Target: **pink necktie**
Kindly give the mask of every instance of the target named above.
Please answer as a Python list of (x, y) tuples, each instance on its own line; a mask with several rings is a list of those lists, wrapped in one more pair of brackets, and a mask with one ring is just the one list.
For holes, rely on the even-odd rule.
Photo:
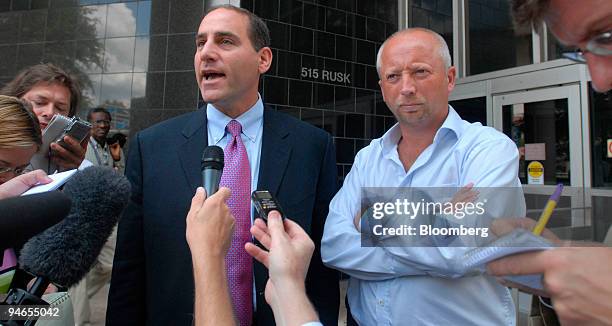
[(224, 150), (225, 162), (222, 176), (220, 182), (220, 186), (230, 187), (231, 195), (227, 203), (235, 219), (235, 227), (230, 248), (225, 260), (230, 291), (235, 313), (241, 326), (252, 325), (253, 303), (252, 297), (253, 285), (253, 260), (244, 248), (246, 242), (251, 241), (250, 229), (251, 225), (250, 210), (250, 189), (251, 182), (250, 167), (246, 150), (241, 138), (242, 127), (238, 121), (232, 119), (225, 128), (232, 136)]

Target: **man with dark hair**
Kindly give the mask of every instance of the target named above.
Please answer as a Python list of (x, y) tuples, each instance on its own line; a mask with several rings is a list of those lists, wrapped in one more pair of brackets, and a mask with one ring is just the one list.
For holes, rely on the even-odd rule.
[(212, 8), (208, 10), (205, 16), (209, 13), (215, 10), (220, 9), (224, 9), (232, 11), (247, 17), (248, 21), (247, 26), (247, 35), (255, 51), (259, 51), (265, 47), (269, 47), (271, 42), (270, 35), (268, 28), (264, 21), (259, 17), (251, 12), (245, 9), (231, 5), (221, 5)]
[[(17, 76), (0, 90), (0, 94), (12, 96), (24, 99), (31, 103), (34, 112), (38, 118), (40, 126), (43, 131), (55, 114), (71, 117), (75, 115), (80, 98), (80, 88), (76, 80), (60, 68), (52, 64), (47, 63), (30, 66), (19, 72)], [(85, 157), (87, 140), (81, 144), (71, 136), (66, 136), (64, 141), (67, 146), (63, 147), (58, 144), (51, 143), (52, 161), (59, 166), (61, 170), (65, 170), (77, 168)], [(55, 171), (46, 171), (50, 173)]]
[(231, 246), (225, 259), (234, 312), (241, 325), (274, 325), (274, 315), (263, 296), (268, 276), (265, 266), (253, 260), (245, 250), (245, 245), (253, 240), (249, 232), (254, 217), (249, 197), (253, 190), (268, 190), (278, 199), (287, 217), (299, 224), (312, 238), (316, 248), (306, 278), (306, 289), (324, 324), (336, 324), (338, 320), (339, 292), (338, 272), (324, 267), (320, 257), (320, 243), (329, 203), (337, 188), (334, 146), (330, 135), (315, 127), (265, 107), (258, 92), (260, 76), (272, 66), (272, 52), (269, 46), (269, 32), (262, 20), (244, 9), (223, 5), (209, 11), (202, 20), (195, 39), (196, 49), (194, 60), (196, 80), (206, 107), (161, 123), (137, 134), (131, 140), (126, 175), (132, 184), (131, 200), (119, 224), (118, 234), (107, 316), (108, 325), (191, 325), (193, 321), (194, 287), (191, 254), (185, 238), (186, 231), (185, 218), (197, 187), (202, 185), (201, 160), (203, 149), (209, 145), (217, 145), (225, 149), (225, 165), (220, 184), (232, 190), (227, 204), (236, 220)]
[(88, 111), (87, 120), (91, 123), (92, 128), (90, 133), (91, 137), (88, 143), (87, 152), (85, 158), (95, 165), (116, 168), (124, 165), (120, 162), (114, 162), (107, 141), (107, 136), (110, 130), (112, 118), (109, 111), (102, 107), (97, 107)]
[[(521, 254), (501, 259), (489, 264), (489, 273), (500, 276), (511, 275), (542, 274), (544, 288), (550, 297), (561, 324), (590, 325), (612, 325), (612, 248), (584, 246), (585, 247), (567, 247)], [(593, 87), (600, 92), (612, 90), (612, 0), (514, 0), (512, 8), (515, 20), (519, 24), (533, 24), (543, 20), (555, 36), (565, 45), (577, 47), (581, 49), (566, 56), (572, 60), (587, 64), (592, 80)]]

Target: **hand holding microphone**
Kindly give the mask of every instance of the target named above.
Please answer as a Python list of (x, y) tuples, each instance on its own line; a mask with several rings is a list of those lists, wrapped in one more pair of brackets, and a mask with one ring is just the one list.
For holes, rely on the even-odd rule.
[(223, 167), (223, 150), (217, 146), (209, 146), (204, 151), (202, 158), (202, 173), (204, 189), (200, 186), (197, 190), (186, 218), (186, 236), (192, 257), (195, 288), (195, 326), (216, 325), (234, 325), (235, 321), (228, 286), (225, 259), (231, 243), (234, 224), (234, 219), (226, 202), (230, 195), (230, 190), (225, 187), (218, 189)]
[(198, 187), (192, 201), (186, 220), (186, 237), (194, 260), (225, 257), (230, 246), (234, 223), (234, 219), (226, 202), (230, 195), (230, 188), (222, 188), (218, 193), (220, 181), (224, 166), (224, 150), (218, 146), (207, 146), (202, 153), (201, 168), (203, 187)]
[(202, 187), (198, 187), (195, 195), (192, 199), (190, 210), (187, 215), (186, 222), (186, 238), (190, 248), (192, 255), (194, 261), (219, 258), (223, 259), (227, 253), (231, 243), (232, 235), (235, 221), (226, 202), (230, 195), (230, 188), (223, 187), (216, 193), (207, 198), (207, 194)]
[[(195, 296), (195, 326), (235, 324), (236, 320), (233, 314), (231, 300), (227, 283), (225, 259), (231, 244), (235, 219), (225, 201), (230, 197), (230, 189), (223, 187), (217, 191), (223, 168), (223, 150), (216, 146), (209, 146), (204, 151), (202, 158), (202, 173), (204, 189), (199, 186), (192, 201), (190, 210), (186, 218), (186, 236), (192, 255), (196, 291)], [(277, 324), (299, 325), (318, 320), (317, 314), (306, 295), (304, 282), (315, 246), (313, 242), (302, 228), (296, 223), (288, 219), (283, 221), (278, 211), (261, 210), (263, 202), (265, 207), (278, 207), (270, 193), (257, 191), (253, 199), (260, 202), (258, 206), (260, 215), (268, 217), (268, 225), (261, 219), (256, 220), (251, 232), (269, 251), (264, 250), (249, 242), (245, 246), (246, 251), (269, 269), (270, 274), (265, 293), (266, 301), (272, 306)], [(276, 205), (269, 205), (271, 200)]]

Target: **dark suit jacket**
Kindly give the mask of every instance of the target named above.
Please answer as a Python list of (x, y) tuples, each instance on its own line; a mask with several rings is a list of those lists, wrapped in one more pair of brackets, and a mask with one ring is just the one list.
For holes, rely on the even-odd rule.
[[(185, 236), (186, 227), (185, 220), (195, 189), (202, 184), (200, 165), (202, 152), (207, 145), (207, 123), (205, 110), (201, 109), (158, 124), (135, 135), (131, 142), (127, 161), (126, 174), (132, 185), (131, 200), (119, 223), (116, 250), (107, 310), (107, 325), (191, 325), (193, 317), (194, 293), (191, 256)], [(314, 240), (316, 247), (306, 281), (307, 291), (324, 324), (337, 325), (339, 298), (338, 272), (324, 267), (320, 255), (320, 244), (329, 203), (337, 189), (335, 154), (332, 138), (324, 131), (286, 115), (266, 108), (264, 112), (263, 134), (258, 183), (258, 189), (268, 190), (276, 196), (287, 216), (301, 225)], [(256, 306), (255, 321), (257, 325), (274, 325), (274, 319), (270, 308), (265, 301), (264, 292), (267, 276), (266, 268), (255, 261)]]

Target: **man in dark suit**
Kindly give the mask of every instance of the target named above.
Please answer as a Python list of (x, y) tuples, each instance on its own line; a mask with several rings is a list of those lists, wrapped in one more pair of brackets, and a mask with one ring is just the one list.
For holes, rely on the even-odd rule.
[[(196, 188), (202, 184), (200, 165), (203, 149), (210, 144), (226, 147), (226, 170), (230, 160), (227, 147), (237, 145), (247, 165), (239, 171), (246, 172), (250, 189), (268, 190), (275, 195), (287, 215), (308, 232), (316, 247), (306, 280), (306, 289), (324, 324), (337, 324), (339, 299), (338, 273), (323, 266), (320, 255), (320, 241), (329, 203), (337, 188), (334, 145), (329, 134), (308, 124), (272, 110), (265, 109), (258, 92), (259, 76), (268, 70), (272, 61), (268, 29), (261, 19), (246, 10), (229, 6), (222, 6), (208, 12), (201, 22), (196, 39), (197, 48), (194, 58), (196, 77), (206, 108), (164, 122), (138, 133), (132, 140), (125, 173), (132, 183), (131, 201), (119, 224), (117, 244), (107, 311), (107, 325), (191, 325), (193, 318), (194, 289), (191, 255), (185, 239), (185, 219)], [(240, 318), (241, 324), (274, 325), (273, 313), (263, 297), (267, 278), (267, 268), (251, 259), (245, 277), (252, 278), (247, 299), (242, 296), (232, 298), (235, 307), (246, 304), (252, 311), (248, 321)], [(229, 256), (242, 254), (231, 250), (244, 249), (244, 243), (235, 246), (233, 241), (225, 264), (234, 273), (243, 263), (235, 264)], [(241, 225), (239, 214), (232, 210), (236, 220), (236, 234)], [(253, 217), (247, 215), (247, 229)], [(231, 125), (239, 126), (237, 134)], [(233, 194), (238, 193), (229, 182)], [(235, 198), (230, 200), (250, 200), (246, 198)], [(228, 285), (234, 291), (231, 278)]]

